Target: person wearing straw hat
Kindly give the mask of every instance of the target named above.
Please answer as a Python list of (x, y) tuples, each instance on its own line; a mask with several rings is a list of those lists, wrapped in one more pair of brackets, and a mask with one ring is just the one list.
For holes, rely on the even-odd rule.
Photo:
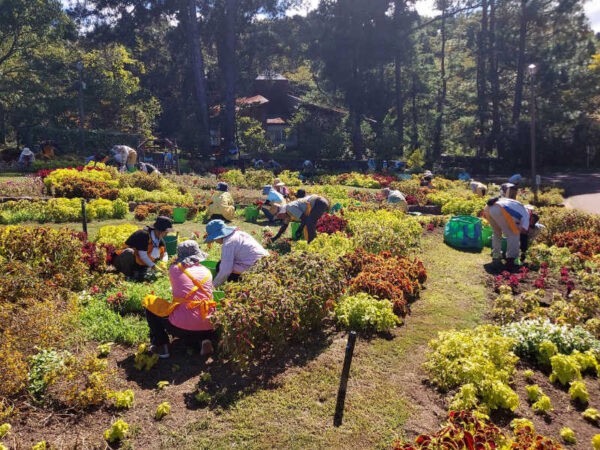
[(246, 271), (256, 263), (261, 258), (269, 255), (269, 252), (249, 234), (234, 227), (228, 226), (221, 220), (212, 220), (206, 226), (206, 235), (205, 242), (208, 243), (216, 242), (222, 244), (221, 251), (221, 259), (217, 265), (217, 274), (213, 283), (214, 287), (218, 287), (227, 281), (237, 281), (242, 273)]
[(214, 352), (213, 342), (217, 339), (211, 317), (216, 310), (216, 303), (213, 299), (213, 289), (211, 271), (200, 263), (207, 258), (207, 254), (201, 251), (196, 241), (192, 240), (186, 240), (177, 246), (177, 259), (169, 269), (169, 277), (173, 298), (171, 302), (151, 294), (146, 296), (142, 302), (146, 312), (146, 317), (150, 332), (151, 351), (164, 359), (170, 356), (169, 349), (170, 335), (181, 338), (193, 345), (201, 344), (201, 355), (205, 356)]
[(235, 206), (233, 198), (228, 191), (228, 184), (224, 182), (219, 182), (217, 185), (217, 191), (213, 193), (207, 205), (207, 216), (210, 220), (221, 219), (229, 222), (235, 218)]
[(391, 204), (395, 204), (401, 207), (405, 212), (408, 211), (408, 205), (405, 196), (398, 190), (393, 190), (386, 187), (382, 191), (386, 198), (387, 202)]
[(275, 190), (285, 197), (286, 199), (290, 197), (290, 192), (288, 188), (286, 187), (285, 183), (280, 180), (282, 179), (276, 178), (275, 178), (273, 182), (274, 191)]
[(135, 232), (125, 241), (124, 248), (116, 251), (113, 255), (112, 264), (117, 270), (127, 276), (139, 281), (144, 279), (149, 269), (155, 269), (157, 262), (168, 260), (164, 238), (172, 230), (173, 223), (170, 218), (163, 216), (159, 216), (153, 225), (145, 227)]
[(432, 186), (433, 173), (429, 170), (426, 170), (423, 174), (421, 178), (420, 185), (422, 187), (426, 187), (431, 188)]
[(32, 164), (35, 160), (35, 156), (33, 152), (27, 147), (25, 147), (21, 152), (17, 162), (20, 168), (23, 169), (28, 169)]
[(518, 189), (516, 185), (511, 183), (505, 183), (501, 185), (500, 192), (500, 196), (503, 197), (512, 199), (515, 200), (518, 192)]
[(276, 235), (271, 239), (275, 242), (286, 230), (291, 221), (300, 222), (300, 226), (296, 232), (296, 238), (303, 236), (309, 244), (317, 236), (316, 225), (320, 217), (329, 210), (330, 206), (329, 201), (323, 197), (316, 195), (309, 195), (298, 199), (280, 207), (276, 218), (283, 220), (283, 224)]

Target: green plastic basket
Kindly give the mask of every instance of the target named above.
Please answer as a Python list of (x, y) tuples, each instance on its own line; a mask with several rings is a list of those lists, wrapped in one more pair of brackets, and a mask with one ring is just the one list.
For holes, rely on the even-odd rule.
[(444, 230), (444, 241), (450, 246), (461, 249), (482, 249), (483, 245), (482, 234), (482, 226), (481, 219), (471, 216), (454, 216), (447, 223)]
[(298, 229), (299, 229), (301, 224), (297, 222), (291, 222), (290, 224), (291, 234), (291, 238), (296, 241), (299, 240), (304, 240), (304, 237), (296, 238), (296, 233)]
[(188, 208), (178, 207), (177, 207), (173, 209), (173, 219), (174, 223), (176, 223), (180, 224), (185, 222), (186, 220), (187, 215), (188, 211)]
[(201, 264), (210, 270), (213, 278), (216, 277), (217, 273), (217, 269), (216, 269), (218, 262), (214, 261), (204, 260), (206, 261), (202, 261)]
[(255, 222), (259, 216), (259, 210), (256, 206), (252, 205), (250, 205), (245, 208), (244, 214), (245, 216), (245, 220), (248, 222)]
[[(482, 229), (482, 237), (483, 245), (490, 248), (492, 247), (492, 241), (493, 231), (492, 227), (488, 226), (484, 226)], [(505, 237), (503, 237), (502, 240), (502, 251), (506, 253), (507, 245), (507, 241)]]
[(167, 253), (169, 256), (173, 256), (177, 254), (178, 236), (179, 235), (168, 235), (163, 238), (163, 239), (165, 243)]

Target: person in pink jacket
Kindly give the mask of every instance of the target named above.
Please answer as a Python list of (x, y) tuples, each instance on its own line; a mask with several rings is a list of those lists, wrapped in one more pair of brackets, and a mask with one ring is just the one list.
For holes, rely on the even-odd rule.
[(201, 355), (207, 355), (213, 352), (213, 343), (217, 337), (211, 319), (216, 309), (216, 304), (213, 300), (213, 284), (211, 272), (200, 263), (205, 260), (207, 255), (199, 249), (197, 242), (193, 240), (186, 240), (178, 245), (176, 262), (169, 268), (169, 276), (173, 298), (161, 315), (151, 311), (152, 305), (146, 306), (146, 316), (150, 331), (151, 346), (150, 350), (155, 353), (161, 358), (169, 358), (169, 334), (181, 338), (191, 343), (202, 343)]

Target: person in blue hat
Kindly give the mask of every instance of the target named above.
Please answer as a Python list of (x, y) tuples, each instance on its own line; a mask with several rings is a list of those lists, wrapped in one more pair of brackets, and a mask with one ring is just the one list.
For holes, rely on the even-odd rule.
[(217, 191), (213, 193), (207, 205), (207, 216), (210, 220), (221, 219), (229, 222), (233, 220), (235, 216), (235, 206), (233, 198), (228, 191), (228, 184), (224, 182), (219, 182), (217, 185)]
[(269, 255), (269, 252), (249, 234), (236, 228), (238, 227), (227, 226), (223, 220), (211, 220), (206, 227), (206, 235), (205, 242), (208, 243), (216, 242), (222, 244), (221, 253), (221, 259), (217, 266), (217, 274), (213, 282), (215, 288), (227, 281), (238, 281), (241, 274), (246, 271), (256, 263), (261, 258)]

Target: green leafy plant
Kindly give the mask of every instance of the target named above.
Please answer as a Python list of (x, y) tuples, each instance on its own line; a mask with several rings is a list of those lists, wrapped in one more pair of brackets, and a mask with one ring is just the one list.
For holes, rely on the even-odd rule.
[(592, 370), (598, 373), (598, 364), (593, 352), (589, 351), (582, 353), (578, 351), (574, 351), (571, 355), (567, 355), (559, 354), (552, 357), (551, 360), (552, 372), (550, 376), (550, 381), (554, 382), (558, 381), (561, 385), (566, 385), (573, 381), (581, 379), (583, 372), (590, 370)]
[(563, 427), (560, 431), (560, 435), (564, 442), (568, 444), (575, 444), (577, 441), (575, 434), (575, 433), (571, 428), (567, 427)]
[(593, 423), (594, 424), (598, 424), (600, 421), (600, 413), (597, 409), (593, 408), (588, 408), (582, 413), (582, 417), (589, 422)]
[(170, 383), (167, 381), (158, 381), (157, 385), (157, 389), (160, 390), (162, 390), (168, 386), (169, 386)]
[(107, 343), (101, 344), (97, 346), (98, 356), (99, 357), (107, 357), (110, 353), (113, 344), (115, 343), (109, 342)]
[(116, 443), (122, 441), (128, 434), (130, 426), (122, 419), (119, 419), (113, 423), (109, 429), (105, 430), (104, 434), (104, 438), (110, 443)]
[(150, 354), (147, 344), (140, 344), (137, 351), (134, 356), (134, 367), (139, 371), (143, 370), (148, 371), (158, 363), (159, 358), (157, 354)]
[(572, 401), (579, 402), (583, 404), (587, 404), (589, 400), (589, 394), (586, 387), (585, 382), (581, 381), (573, 381), (569, 389), (569, 394)]
[(318, 234), (316, 238), (309, 244), (304, 240), (296, 241), (293, 246), (293, 251), (300, 252), (317, 253), (323, 255), (328, 259), (335, 260), (348, 253), (351, 253), (356, 247), (356, 245), (352, 239), (347, 237), (343, 233), (337, 232), (333, 234), (325, 234), (327, 233)]
[(514, 410), (518, 407), (519, 401), (518, 395), (508, 385), (518, 359), (511, 350), (514, 345), (514, 340), (501, 335), (497, 327), (487, 325), (477, 327), (473, 330), (440, 332), (437, 338), (429, 343), (430, 350), (427, 355), (425, 367), (429, 373), (432, 383), (443, 390), (458, 388), (468, 383), (472, 384), (475, 388), (482, 407), (491, 410), (500, 408)]
[(167, 402), (163, 402), (158, 405), (158, 406), (155, 413), (155, 418), (156, 420), (160, 420), (167, 415), (171, 413), (171, 405)]
[(198, 390), (194, 396), (194, 398), (199, 407), (203, 407), (209, 404), (211, 400), (211, 395), (207, 392), (202, 390)]
[(33, 445), (31, 450), (47, 450), (48, 447), (46, 441), (41, 441)]
[(600, 450), (600, 434), (596, 434), (598, 435), (594, 435), (591, 442), (593, 449), (594, 450)]
[(530, 369), (528, 369), (523, 372), (523, 374), (524, 378), (528, 381), (530, 381), (532, 380), (534, 375), (534, 371)]
[(539, 399), (543, 394), (542, 390), (541, 390), (537, 384), (533, 384), (535, 385), (529, 385), (525, 387), (528, 401), (532, 403), (537, 402)]
[(129, 389), (123, 391), (112, 391), (107, 397), (113, 399), (115, 408), (120, 409), (129, 409), (133, 407), (134, 399), (135, 395), (133, 390)]
[(355, 330), (373, 330), (379, 332), (386, 332), (401, 322), (394, 313), (392, 303), (387, 300), (379, 300), (365, 293), (358, 293), (354, 295), (342, 297), (336, 307), (335, 312), (338, 322), (343, 325), (346, 329)]
[(64, 365), (65, 355), (53, 350), (41, 350), (30, 358), (28, 378), (28, 392), (37, 400), (41, 400), (46, 391), (47, 386), (56, 375), (59, 368)]
[(551, 400), (547, 395), (541, 395), (537, 401), (531, 405), (534, 412), (538, 414), (546, 414), (553, 411)]
[(5, 437), (10, 431), (12, 427), (11, 426), (9, 423), (5, 423), (1, 425), (0, 426), (0, 439)]

